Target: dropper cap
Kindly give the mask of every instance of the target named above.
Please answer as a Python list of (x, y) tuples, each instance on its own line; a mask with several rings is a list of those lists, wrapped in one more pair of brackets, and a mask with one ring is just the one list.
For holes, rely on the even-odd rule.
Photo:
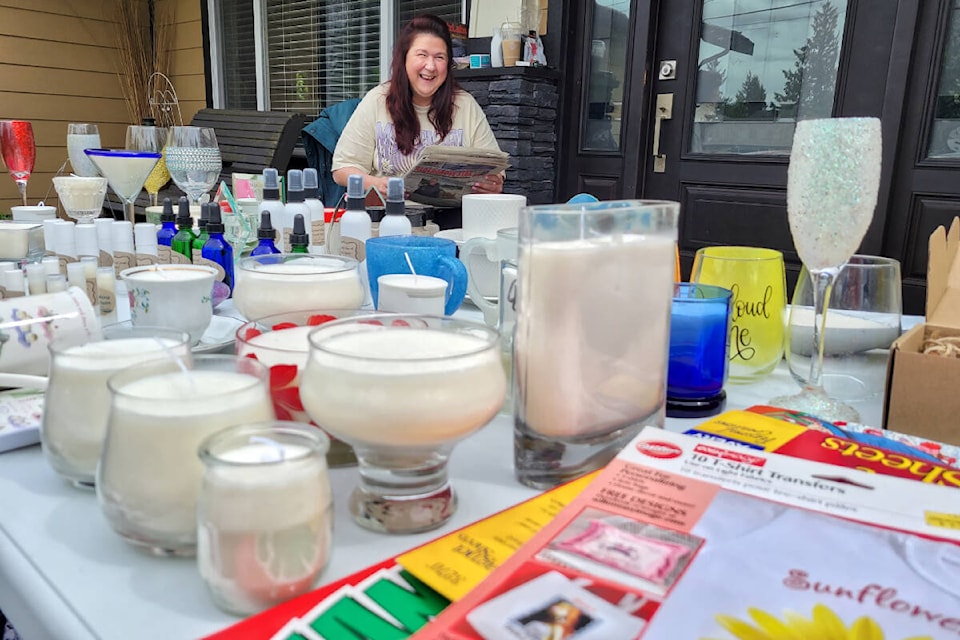
[(160, 218), (161, 223), (171, 222), (175, 222), (176, 218), (173, 210), (173, 206), (172, 201), (168, 196), (163, 199), (163, 207)]
[(318, 198), (319, 191), (318, 174), (317, 170), (313, 168), (305, 168), (303, 171), (303, 188), (306, 199), (314, 199)]
[(257, 235), (258, 239), (269, 239), (274, 240), (276, 237), (276, 230), (272, 227), (271, 212), (266, 210), (261, 213), (261, 217)]
[(264, 186), (263, 191), (263, 200), (280, 200), (279, 179), (279, 174), (276, 168), (269, 167), (263, 169)]
[(387, 189), (387, 196), (385, 205), (386, 215), (395, 214), (402, 215), (405, 213), (404, 192), (404, 180), (398, 177), (388, 178)]
[(363, 188), (363, 176), (356, 174), (348, 176), (348, 183), (346, 199), (347, 210), (365, 210), (365, 196)]
[(206, 229), (209, 234), (223, 233), (224, 229), (221, 216), (220, 208), (217, 203), (203, 203), (201, 211), (201, 217), (205, 212), (207, 215)]
[(189, 202), (186, 196), (180, 196), (178, 203), (178, 212), (176, 218), (176, 223), (179, 228), (192, 228), (193, 222), (190, 212), (190, 207)]
[(295, 214), (293, 224), (293, 229), (290, 236), (290, 242), (291, 246), (296, 245), (309, 245), (309, 237), (306, 232), (304, 217), (302, 214)]
[(303, 171), (297, 169), (293, 169), (287, 172), (287, 202), (302, 202), (305, 200)]
[[(207, 229), (211, 214), (211, 211), (217, 211), (219, 214), (219, 208), (215, 203), (205, 203), (201, 205), (200, 217), (197, 222), (197, 227), (201, 230)], [(213, 204), (213, 209), (209, 208), (211, 204)]]

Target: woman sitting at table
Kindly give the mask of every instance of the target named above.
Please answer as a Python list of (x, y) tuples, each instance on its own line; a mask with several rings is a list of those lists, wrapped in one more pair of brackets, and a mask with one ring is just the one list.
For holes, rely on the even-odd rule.
[[(391, 67), (391, 79), (369, 91), (357, 107), (339, 139), (332, 162), (334, 181), (345, 186), (351, 174), (363, 174), (365, 190), (374, 187), (385, 196), (388, 177), (402, 175), (415, 165), (420, 151), (425, 147), (436, 144), (500, 149), (481, 107), (469, 93), (459, 88), (452, 72), (454, 65), (450, 32), (446, 22), (433, 15), (422, 15), (414, 18), (404, 26), (395, 45)], [(474, 193), (502, 193), (503, 174), (485, 176), (472, 187)]]

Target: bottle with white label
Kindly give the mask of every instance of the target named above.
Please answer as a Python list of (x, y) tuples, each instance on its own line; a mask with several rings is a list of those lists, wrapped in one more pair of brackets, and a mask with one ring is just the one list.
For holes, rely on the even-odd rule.
[[(281, 237), (283, 244), (282, 251), (288, 253), (292, 251), (290, 238), (293, 231), (294, 220), (296, 215), (302, 215), (304, 222), (311, 219), (310, 209), (305, 202), (305, 194), (303, 184), (303, 174), (301, 170), (294, 169), (287, 172), (287, 200), (282, 218), (282, 227), (283, 231)], [(309, 246), (309, 237), (310, 229), (305, 227)]]
[[(117, 278), (126, 269), (136, 266), (133, 232), (133, 226), (131, 222), (126, 220), (116, 220), (111, 227), (114, 264), (114, 268)], [(65, 272), (65, 266), (62, 271)]]
[(365, 255), (365, 242), (372, 236), (372, 220), (366, 209), (363, 185), (363, 177), (359, 175), (351, 175), (348, 179), (348, 185), (346, 197), (346, 210), (340, 218), (340, 255), (355, 258), (360, 262), (359, 271), (365, 290), (365, 304), (370, 301), (369, 285)]
[(405, 213), (404, 190), (404, 180), (398, 177), (388, 179), (387, 196), (385, 207), (385, 216), (379, 224), (379, 233), (380, 237), (412, 234), (412, 225)]
[(146, 222), (134, 224), (135, 254), (137, 266), (143, 266), (154, 265), (158, 263), (158, 246), (156, 226), (152, 223)]
[(115, 221), (111, 218), (98, 218), (93, 221), (96, 228), (100, 258), (99, 263), (101, 267), (113, 267), (112, 231), (112, 226)]
[(274, 227), (278, 232), (280, 239), (284, 238), (289, 233), (289, 229), (284, 230), (284, 223), (283, 219), (284, 205), (280, 197), (279, 178), (278, 170), (272, 167), (264, 168), (262, 173), (264, 182), (263, 193), (263, 198), (259, 204), (258, 209), (258, 215), (264, 211), (270, 211), (272, 214), (272, 222)]
[(311, 238), (310, 253), (326, 253), (325, 240), (326, 234), (324, 204), (318, 197), (319, 189), (318, 174), (316, 169), (306, 167), (303, 171), (303, 180), (305, 199), (305, 203), (310, 211), (310, 217), (305, 219), (310, 229), (308, 233)]
[(95, 257), (99, 262), (100, 253), (97, 230), (94, 224), (77, 224), (74, 229), (77, 254), (78, 258), (89, 257)]
[(54, 251), (60, 261), (60, 269), (62, 273), (66, 273), (66, 264), (73, 262), (78, 262), (75, 231), (75, 222), (57, 219), (53, 227)]
[(101, 324), (109, 324), (116, 320), (117, 314), (116, 281), (114, 270), (112, 267), (99, 267), (96, 274), (98, 298), (98, 307), (101, 319)]

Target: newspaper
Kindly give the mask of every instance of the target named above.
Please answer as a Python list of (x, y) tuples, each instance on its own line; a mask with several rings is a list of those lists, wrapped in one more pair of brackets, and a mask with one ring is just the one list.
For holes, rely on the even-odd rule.
[(423, 149), (418, 164), (404, 175), (405, 187), (411, 201), (439, 207), (459, 207), (463, 195), (471, 192), (474, 184), (485, 175), (498, 173), (506, 169), (509, 165), (507, 152), (471, 147), (459, 147), (440, 145), (433, 145)]

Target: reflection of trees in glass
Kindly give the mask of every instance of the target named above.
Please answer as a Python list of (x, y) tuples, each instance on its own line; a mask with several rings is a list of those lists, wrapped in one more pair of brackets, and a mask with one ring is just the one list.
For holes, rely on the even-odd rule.
[(784, 70), (785, 84), (782, 93), (775, 93), (775, 99), (781, 107), (781, 115), (788, 115), (791, 110), (790, 106), (795, 106), (795, 113), (805, 118), (826, 117), (832, 115), (832, 110), (840, 45), (837, 31), (839, 12), (829, 1), (813, 16), (812, 33), (801, 48), (792, 50), (796, 58), (793, 69)]
[(724, 115), (730, 119), (737, 119), (762, 117), (763, 113), (766, 109), (767, 92), (758, 76), (749, 71), (745, 79), (732, 102), (724, 106)]
[(941, 74), (936, 117), (944, 119), (960, 119), (960, 15), (955, 8), (951, 19), (947, 42), (945, 47)]

